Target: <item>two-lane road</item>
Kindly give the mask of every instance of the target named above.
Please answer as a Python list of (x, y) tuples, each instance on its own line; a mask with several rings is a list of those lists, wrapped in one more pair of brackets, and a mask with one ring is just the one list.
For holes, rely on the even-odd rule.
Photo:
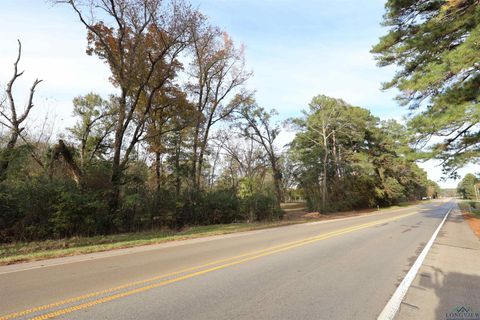
[(146, 250), (135, 250), (131, 253), (81, 261), (70, 258), (64, 259), (60, 263), (38, 268), (0, 267), (0, 319), (170, 319), (375, 319), (379, 314), (453, 203), (438, 202), (359, 217), (298, 225), (162, 245)]

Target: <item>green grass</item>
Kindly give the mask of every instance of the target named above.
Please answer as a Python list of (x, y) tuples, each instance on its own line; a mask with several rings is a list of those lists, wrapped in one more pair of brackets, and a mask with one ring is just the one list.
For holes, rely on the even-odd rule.
[(238, 232), (270, 228), (301, 223), (306, 221), (279, 221), (275, 222), (249, 223), (239, 223), (223, 225), (197, 226), (187, 228), (181, 231), (164, 230), (144, 232), (119, 234), (106, 236), (84, 237), (77, 237), (65, 239), (40, 241), (36, 242), (4, 244), (0, 245), (0, 265), (4, 265), (27, 261), (31, 261), (89, 253), (105, 251), (114, 249), (135, 247), (143, 245), (156, 244), (170, 241), (190, 239)]

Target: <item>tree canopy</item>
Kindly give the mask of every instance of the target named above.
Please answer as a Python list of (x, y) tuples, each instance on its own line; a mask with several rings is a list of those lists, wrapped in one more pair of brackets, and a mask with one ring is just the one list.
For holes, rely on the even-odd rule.
[(401, 201), (418, 199), (425, 195), (429, 182), (424, 171), (401, 153), (409, 147), (403, 138), (406, 130), (402, 125), (394, 121), (381, 121), (365, 109), (353, 106), (342, 100), (321, 95), (313, 98), (308, 111), (304, 111), (304, 117), (290, 120), (298, 132), (289, 151), (293, 159), (301, 165), (296, 166), (298, 180), (305, 193), (311, 209), (326, 212), (340, 210), (389, 205)]
[(469, 173), (460, 181), (457, 187), (457, 193), (464, 199), (474, 200), (478, 200), (480, 195), (478, 193), (478, 187), (479, 179), (473, 174)]
[(448, 0), (408, 1), (390, 0), (386, 2), (386, 11), (383, 23), (389, 30), (372, 49), (380, 66), (396, 65), (399, 69), (392, 80), (384, 84), (384, 89), (397, 88), (401, 92), (398, 98), (401, 104), (409, 107), (414, 112), (408, 124), (415, 134), (413, 138), (419, 147), (429, 147), (422, 157), (442, 160), (445, 172), (455, 176), (456, 170), (468, 163), (478, 161), (480, 154), (480, 108), (479, 104), (480, 86), (480, 8), (478, 0)]

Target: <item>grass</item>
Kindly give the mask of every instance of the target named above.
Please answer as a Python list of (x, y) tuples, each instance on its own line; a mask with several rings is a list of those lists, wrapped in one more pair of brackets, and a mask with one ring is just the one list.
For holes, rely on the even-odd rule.
[(464, 215), (464, 217), (475, 234), (480, 238), (480, 202), (478, 201), (473, 201), (466, 200), (458, 202), (458, 205), (462, 211)]
[[(128, 248), (145, 245), (162, 243), (172, 241), (182, 240), (247, 231), (270, 228), (307, 222), (312, 220), (301, 218), (295, 218), (291, 220), (271, 222), (241, 223), (231, 224), (189, 227), (181, 231), (165, 230), (159, 230), (146, 232), (128, 233), (104, 236), (84, 237), (76, 237), (65, 239), (49, 240), (33, 242), (19, 242), (8, 244), (0, 244), (0, 265), (5, 265), (23, 262), (32, 261), (90, 253), (105, 251), (123, 248)], [(399, 208), (420, 203), (421, 202), (409, 202), (386, 208), (380, 208), (383, 210)], [(305, 204), (291, 204), (289, 209), (295, 211), (299, 210)], [(341, 213), (328, 215), (327, 219), (332, 219), (336, 217), (344, 217)]]
[(0, 245), (0, 265), (6, 265), (21, 262), (32, 261), (90, 253), (105, 251), (114, 249), (127, 248), (145, 245), (162, 243), (171, 241), (191, 239), (209, 236), (277, 227), (282, 226), (301, 223), (306, 221), (299, 220), (297, 221), (283, 221), (251, 223), (239, 223), (223, 225), (197, 226), (187, 228), (181, 231), (163, 230), (144, 232), (119, 234), (106, 236), (84, 237), (76, 237), (58, 240), (48, 240), (35, 242), (4, 244)]
[(474, 217), (480, 219), (480, 202), (469, 200), (458, 201), (458, 205), (463, 212), (467, 212), (471, 214)]

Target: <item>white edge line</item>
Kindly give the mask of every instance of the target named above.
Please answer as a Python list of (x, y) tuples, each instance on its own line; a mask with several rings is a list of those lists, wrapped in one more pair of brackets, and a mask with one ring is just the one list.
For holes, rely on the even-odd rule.
[(409, 288), (416, 276), (423, 262), (434, 242), (438, 234), (449, 215), (453, 208), (450, 208), (447, 212), (445, 216), (440, 224), (418, 257), (413, 265), (392, 296), (376, 320), (392, 320), (395, 316), (398, 311), (403, 300)]

